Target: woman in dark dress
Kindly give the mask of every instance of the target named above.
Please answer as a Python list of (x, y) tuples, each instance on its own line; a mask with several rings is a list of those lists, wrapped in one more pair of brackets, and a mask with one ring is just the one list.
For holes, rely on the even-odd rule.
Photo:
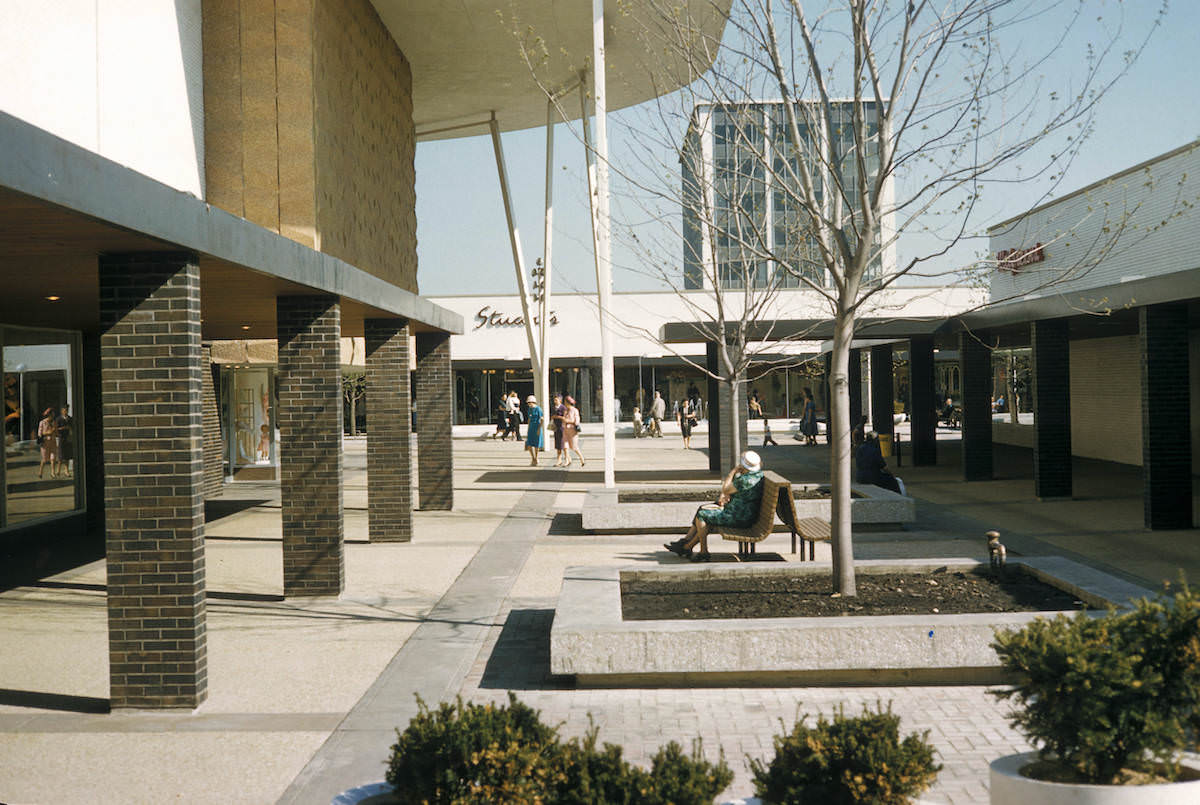
[(801, 433), (805, 438), (805, 444), (811, 445), (816, 444), (818, 430), (816, 418), (816, 410), (812, 392), (810, 387), (803, 388), (804, 399), (803, 408), (801, 416), (800, 429)]
[(690, 449), (690, 439), (692, 431), (697, 422), (695, 411), (690, 400), (686, 398), (682, 403), (679, 416), (684, 449)]
[(553, 403), (550, 410), (554, 437), (554, 446), (556, 453), (556, 461), (554, 466), (565, 466), (568, 462), (564, 437), (563, 422), (567, 407), (563, 404), (562, 394), (556, 392), (553, 396)]
[(56, 422), (57, 453), (56, 458), (57, 464), (51, 474), (58, 475), (60, 471), (65, 477), (71, 477), (71, 463), (73, 459), (73, 439), (72, 434), (73, 420), (69, 413), (69, 406), (63, 406)]

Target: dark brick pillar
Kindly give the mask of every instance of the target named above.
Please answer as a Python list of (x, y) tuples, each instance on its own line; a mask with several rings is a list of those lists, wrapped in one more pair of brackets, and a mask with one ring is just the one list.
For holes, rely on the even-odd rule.
[(826, 420), (826, 443), (832, 443), (832, 427), (831, 406), (832, 384), (832, 357), (831, 353), (826, 353), (824, 357), (824, 382), (822, 388), (822, 399), (824, 407), (824, 412)]
[[(708, 431), (708, 455), (710, 471), (720, 473), (722, 469), (721, 458), (721, 417), (723, 409), (720, 403), (719, 382), (710, 375), (707, 379), (707, 404), (706, 411)], [(719, 361), (719, 345), (715, 342), (707, 342), (706, 347), (706, 367), (710, 373), (720, 374)]]
[[(739, 452), (748, 449), (748, 430), (747, 426), (748, 414), (748, 395), (746, 383), (742, 379), (739, 383), (739, 397), (737, 405), (733, 405), (730, 385), (724, 382), (718, 383), (717, 397), (721, 421), (719, 436), (718, 472), (728, 472), (740, 458)], [(735, 451), (733, 439), (733, 430), (736, 426), (740, 439), (740, 451)]]
[(852, 349), (849, 356), (848, 372), (849, 394), (849, 419), (851, 428), (857, 427), (862, 419), (862, 350)]
[(420, 508), (424, 510), (449, 510), (453, 508), (453, 467), (452, 444), (453, 388), (449, 333), (430, 332), (416, 334), (416, 363), (414, 380), (416, 388), (416, 423), (418, 442), (418, 484)]
[(967, 481), (990, 480), (993, 476), (991, 395), (992, 374), (991, 369), (991, 349), (983, 343), (977, 334), (963, 331), (959, 335), (959, 358), (962, 389), (962, 457), (963, 479)]
[(367, 447), (368, 529), (370, 542), (409, 542), (412, 537), (412, 488), (410, 447), (411, 427), (411, 407), (409, 365), (409, 330), (405, 319), (366, 319), (364, 325), (367, 378)]
[(82, 339), (82, 359), (84, 395), (80, 412), (83, 422), (82, 456), (77, 458), (77, 466), (81, 466), (85, 474), (84, 493), (87, 510), (86, 525), (88, 534), (104, 535), (105, 523), (104, 430), (103, 425), (101, 351), (101, 333), (84, 333)]
[(1190, 404), (1188, 314), (1185, 304), (1163, 304), (1140, 308), (1139, 314), (1140, 325), (1144, 524), (1149, 529), (1179, 529), (1192, 527), (1192, 470), (1190, 434)]
[(872, 428), (876, 433), (894, 434), (893, 352), (891, 344), (871, 346), (870, 357)]
[(340, 356), (340, 308), (337, 296), (316, 296), (281, 296), (276, 299), (278, 351), (278, 397), (277, 420), (280, 432), (279, 457), (281, 488), (284, 596), (337, 596), (344, 586), (343, 519), (342, 398)]
[(100, 346), (111, 704), (115, 708), (195, 708), (207, 695), (206, 635), (201, 391), (200, 294), (199, 270), (195, 254), (142, 254), (108, 255), (99, 259)]
[(927, 336), (910, 338), (910, 412), (913, 466), (931, 466), (937, 463), (935, 394), (934, 385), (934, 355), (932, 338)]
[(1031, 338), (1032, 388), (1035, 427), (1034, 468), (1035, 495), (1040, 498), (1069, 497), (1072, 493), (1072, 450), (1071, 443), (1069, 338), (1067, 319), (1034, 321), (1030, 326)]
[(213, 375), (215, 368), (211, 362), (211, 348), (205, 345), (202, 349), (202, 396), (203, 438), (203, 493), (206, 498), (218, 496), (222, 492), (224, 470), (219, 408)]

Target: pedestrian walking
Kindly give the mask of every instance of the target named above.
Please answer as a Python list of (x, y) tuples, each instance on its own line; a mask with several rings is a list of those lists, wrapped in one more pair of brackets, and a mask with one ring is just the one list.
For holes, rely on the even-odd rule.
[(690, 441), (692, 430), (697, 423), (695, 411), (690, 400), (686, 399), (682, 402), (679, 419), (684, 449), (690, 449)]
[(654, 393), (654, 398), (651, 408), (651, 414), (650, 435), (661, 438), (662, 436), (661, 424), (666, 412), (666, 407), (665, 400), (662, 399), (660, 391), (656, 390)]
[(529, 395), (526, 400), (527, 408), (527, 435), (525, 441), (525, 446), (531, 457), (531, 466), (539, 466), (539, 453), (543, 449), (544, 443), (543, 412), (534, 395)]
[[(568, 395), (565, 399), (566, 408), (563, 418), (563, 425), (564, 439), (567, 451), (574, 451), (582, 467), (586, 464), (578, 443), (578, 437), (581, 430), (580, 426), (581, 422), (579, 411), (576, 407), (574, 398)], [(571, 466), (570, 458), (568, 453), (565, 466)]]
[(554, 445), (556, 453), (556, 461), (554, 466), (565, 466), (569, 464), (569, 458), (566, 450), (564, 432), (564, 420), (566, 409), (561, 392), (553, 395), (553, 403), (550, 420), (552, 424), (554, 439)]
[(773, 437), (770, 427), (769, 417), (764, 416), (763, 421), (764, 428), (763, 435), (763, 447), (770, 445), (777, 445), (778, 444)]

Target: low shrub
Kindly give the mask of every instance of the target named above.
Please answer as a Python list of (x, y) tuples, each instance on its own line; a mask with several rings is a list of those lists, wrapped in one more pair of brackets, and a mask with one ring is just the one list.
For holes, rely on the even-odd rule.
[(912, 734), (901, 740), (899, 736), (899, 717), (893, 714), (889, 703), (887, 710), (878, 704), (874, 712), (865, 707), (861, 716), (848, 718), (840, 707), (831, 721), (821, 716), (814, 728), (806, 724), (807, 715), (801, 716), (791, 732), (775, 737), (775, 755), (767, 765), (755, 758), (750, 761), (756, 795), (772, 805), (819, 802), (834, 805), (869, 802), (873, 805), (902, 805), (931, 785), (941, 767), (933, 760), (934, 749), (927, 741), (928, 733)]
[(990, 691), (996, 697), (1013, 699), (1018, 706), (1009, 721), (1036, 746), (1042, 759), (1053, 759), (1082, 783), (1117, 784), (1129, 773), (1164, 772), (1169, 780), (1179, 775), (1178, 753), (1193, 746), (1200, 726), (1200, 597), (1184, 585), (1176, 595), (1139, 600), (1132, 611), (1121, 613), (1111, 610), (1100, 617), (1058, 615), (1052, 619), (1039, 619), (1019, 630), (998, 633), (993, 645), (1004, 668), (1018, 680), (1011, 688)]
[(393, 745), (386, 778), (401, 801), (419, 803), (452, 803), (456, 805), (482, 805), (486, 803), (538, 803), (548, 805), (708, 805), (732, 780), (733, 774), (722, 757), (715, 765), (704, 760), (698, 740), (689, 756), (673, 741), (654, 755), (649, 772), (625, 761), (620, 747), (608, 743), (598, 747), (598, 730), (593, 723), (583, 738), (560, 742), (557, 730), (542, 723), (538, 712), (523, 704), (510, 692), (508, 706), (467, 704), (460, 699), (431, 710), (418, 698), (419, 711)]

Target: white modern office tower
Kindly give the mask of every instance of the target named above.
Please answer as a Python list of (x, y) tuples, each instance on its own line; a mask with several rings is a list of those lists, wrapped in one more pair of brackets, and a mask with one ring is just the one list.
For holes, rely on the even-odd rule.
[[(807, 101), (796, 104), (799, 144), (791, 135), (783, 102), (763, 101), (696, 105), (692, 115), (681, 156), (683, 216), (683, 276), (685, 289), (711, 288), (718, 282), (724, 289), (827, 286), (828, 277), (810, 221), (802, 205), (803, 170), (808, 173), (812, 196), (823, 216), (832, 221), (852, 215), (859, 205), (859, 172), (861, 163), (871, 186), (879, 172), (875, 142), (878, 116), (875, 102), (862, 102), (865, 147), (860, 160), (852, 127), (854, 100), (832, 100), (827, 117), (820, 101)], [(885, 214), (872, 238), (875, 248), (867, 279), (878, 279), (894, 269), (895, 258), (892, 178), (886, 177), (880, 192)]]

